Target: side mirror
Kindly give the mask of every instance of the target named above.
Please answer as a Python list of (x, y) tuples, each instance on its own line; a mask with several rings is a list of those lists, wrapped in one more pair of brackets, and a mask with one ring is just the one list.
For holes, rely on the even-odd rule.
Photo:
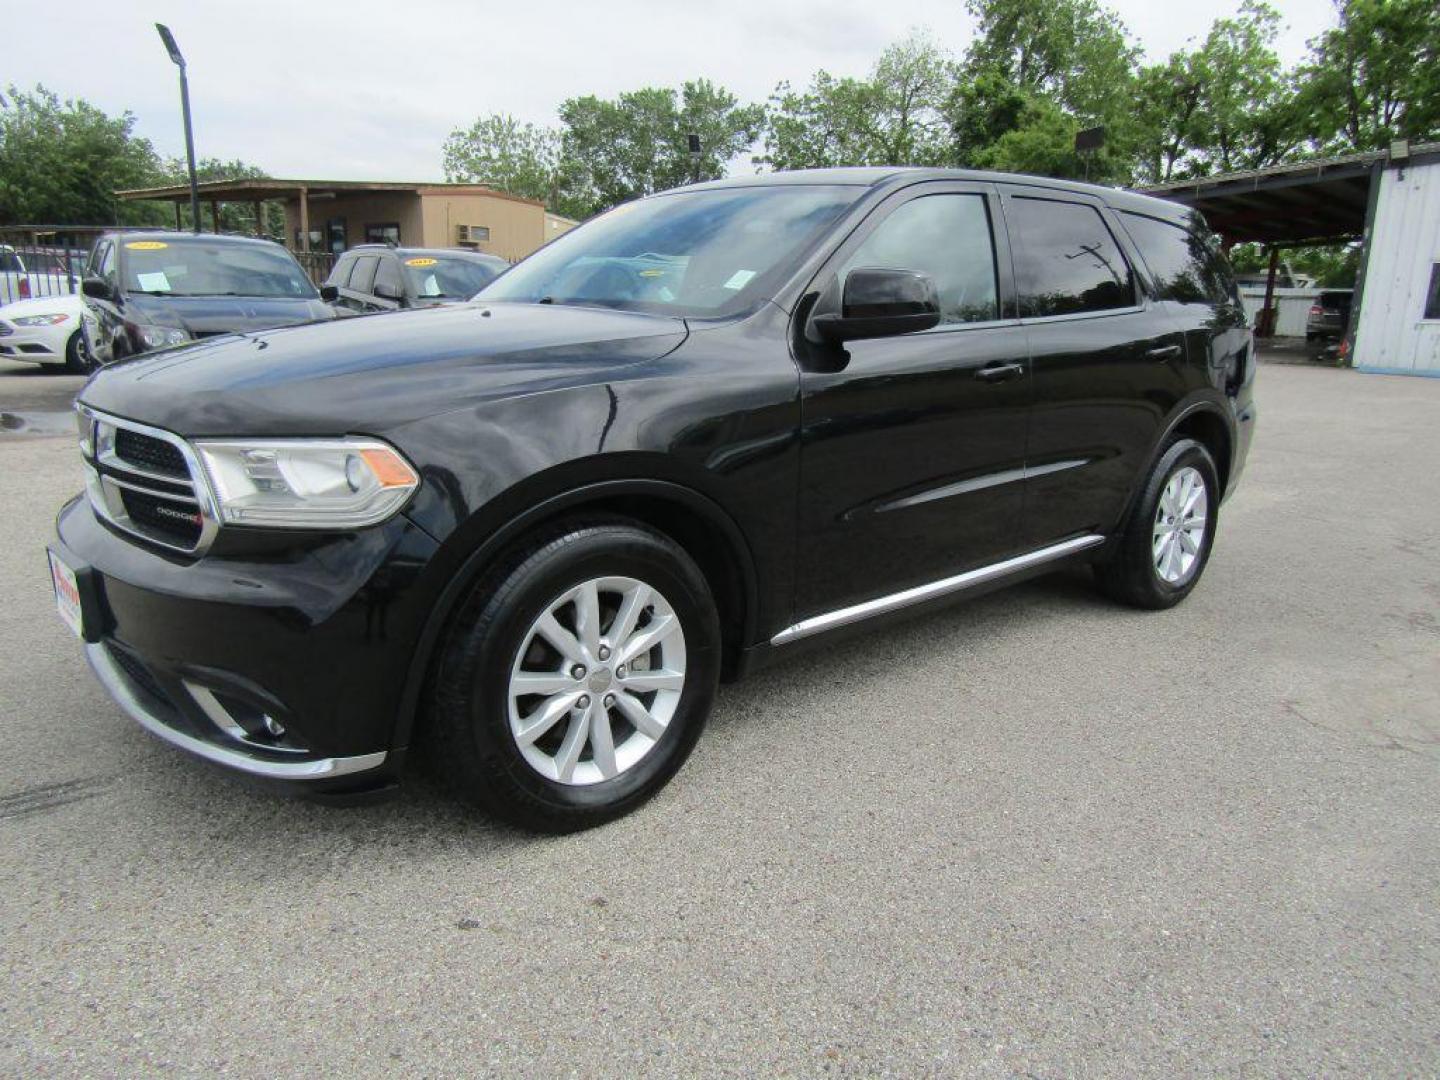
[(403, 300), (403, 292), (399, 289), (387, 283), (381, 282), (374, 285), (374, 295), (380, 298), (398, 302)]
[(107, 281), (97, 276), (90, 276), (83, 279), (81, 287), (83, 295), (96, 299), (109, 301), (113, 298), (113, 291)]
[(319, 294), (322, 301), (326, 303), (335, 303), (339, 298), (339, 290), (337, 286), (327, 284), (320, 286)]
[(902, 335), (932, 328), (940, 323), (940, 310), (937, 291), (933, 279), (921, 272), (899, 269), (855, 268), (848, 273), (844, 285), (841, 314), (823, 314), (815, 316), (813, 323), (816, 331), (823, 340), (834, 343), (852, 340)]

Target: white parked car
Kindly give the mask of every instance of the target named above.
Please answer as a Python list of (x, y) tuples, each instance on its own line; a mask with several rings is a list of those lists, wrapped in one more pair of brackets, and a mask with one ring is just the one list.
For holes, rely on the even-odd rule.
[(63, 294), (15, 302), (0, 308), (0, 357), (37, 363), (63, 365), (77, 373), (88, 372), (92, 367), (82, 328), (84, 319), (91, 317), (80, 295)]

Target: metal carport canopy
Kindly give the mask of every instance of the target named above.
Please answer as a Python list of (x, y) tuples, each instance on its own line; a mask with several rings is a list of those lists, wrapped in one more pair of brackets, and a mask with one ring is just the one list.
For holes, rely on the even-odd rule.
[(1389, 158), (1384, 151), (1327, 158), (1169, 183), (1140, 189), (1145, 193), (1194, 207), (1203, 214), (1212, 229), (1227, 243), (1252, 242), (1280, 245), (1347, 241), (1363, 236), (1368, 202), (1378, 166)]

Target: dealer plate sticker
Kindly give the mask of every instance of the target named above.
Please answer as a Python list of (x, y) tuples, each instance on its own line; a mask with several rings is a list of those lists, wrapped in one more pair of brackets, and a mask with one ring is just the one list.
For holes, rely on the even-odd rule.
[(52, 582), (58, 611), (61, 618), (79, 638), (84, 636), (82, 607), (77, 580), (74, 571), (56, 556), (55, 552), (47, 550), (51, 570)]

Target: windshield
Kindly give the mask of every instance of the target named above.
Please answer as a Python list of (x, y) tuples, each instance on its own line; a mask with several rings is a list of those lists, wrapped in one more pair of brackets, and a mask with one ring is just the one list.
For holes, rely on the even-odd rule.
[(727, 188), (652, 197), (619, 206), (538, 251), (481, 292), (478, 299), (602, 306), (683, 316), (705, 317), (732, 314), (767, 296), (793, 268), (794, 261), (864, 190), (856, 187), (779, 185)]
[(176, 296), (234, 296), (313, 299), (319, 294), (289, 253), (270, 245), (197, 241), (138, 241), (124, 242), (124, 291)]
[(413, 256), (402, 260), (409, 295), (420, 298), (468, 299), (496, 277), (505, 266), (467, 259), (439, 256)]

